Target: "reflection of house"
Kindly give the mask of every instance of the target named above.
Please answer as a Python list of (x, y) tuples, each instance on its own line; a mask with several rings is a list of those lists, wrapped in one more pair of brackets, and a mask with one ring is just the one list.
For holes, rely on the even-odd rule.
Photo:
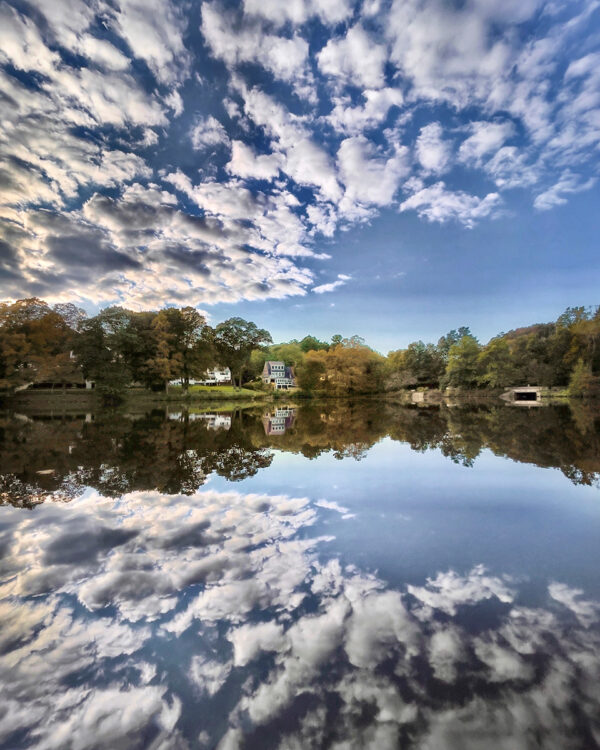
[(269, 412), (265, 413), (262, 419), (264, 429), (266, 435), (275, 435), (285, 433), (287, 429), (291, 428), (294, 424), (296, 413), (294, 408), (277, 408), (273, 413)]
[[(187, 417), (189, 421), (195, 421), (202, 420), (206, 422), (207, 429), (216, 430), (222, 429), (229, 430), (231, 427), (232, 419), (230, 415), (224, 414), (202, 413), (189, 413)], [(183, 418), (183, 413), (177, 412), (173, 412), (168, 415), (170, 420), (181, 421)]]
[(228, 415), (218, 414), (202, 414), (201, 417), (207, 421), (207, 428), (215, 430), (222, 429), (229, 430), (231, 427), (232, 418)]
[(266, 361), (261, 376), (264, 384), (273, 384), (276, 389), (287, 389), (295, 386), (295, 379), (292, 367), (287, 366), (281, 361)]

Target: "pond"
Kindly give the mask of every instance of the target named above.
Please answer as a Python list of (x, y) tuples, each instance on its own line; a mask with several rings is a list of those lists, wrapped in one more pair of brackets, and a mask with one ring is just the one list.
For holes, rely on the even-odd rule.
[(226, 411), (164, 409), (148, 413), (4, 414), (0, 422), (0, 742), (2, 748), (156, 748), (356, 749), (599, 748), (600, 744), (600, 412), (583, 405), (544, 407), (524, 405), (407, 407), (367, 400), (273, 405)]

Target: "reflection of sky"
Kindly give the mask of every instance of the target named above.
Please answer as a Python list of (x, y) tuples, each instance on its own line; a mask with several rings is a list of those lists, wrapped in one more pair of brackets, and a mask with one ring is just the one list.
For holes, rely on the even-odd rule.
[(590, 546), (600, 520), (597, 491), (573, 486), (560, 474), (483, 455), (474, 468), (458, 467), (436, 453), (418, 454), (384, 440), (359, 462), (278, 454), (271, 468), (232, 487), (216, 477), (209, 488), (190, 496), (135, 492), (111, 501), (90, 490), (68, 504), (46, 503), (32, 510), (0, 509), (0, 745), (12, 748), (192, 748), (196, 747), (243, 748), (435, 748), (590, 748), (599, 743), (600, 607), (592, 579), (597, 574), (600, 552)]
[[(574, 486), (559, 470), (512, 462), (484, 450), (471, 468), (455, 464), (436, 451), (417, 453), (408, 446), (385, 438), (374, 446), (359, 463), (350, 458), (339, 461), (330, 453), (308, 463), (301, 455), (277, 452), (270, 470), (237, 485), (245, 491), (287, 492), (336, 501), (357, 515), (354, 523), (324, 526), (325, 532), (336, 534), (335, 549), (350, 560), (385, 573), (386, 580), (396, 583), (429, 575), (432, 569), (454, 567), (465, 571), (476, 561), (498, 570), (542, 577), (568, 575), (570, 580), (591, 590), (600, 598), (600, 550), (598, 530), (600, 522), (600, 493), (596, 487)], [(213, 485), (218, 488), (227, 484), (216, 476)]]

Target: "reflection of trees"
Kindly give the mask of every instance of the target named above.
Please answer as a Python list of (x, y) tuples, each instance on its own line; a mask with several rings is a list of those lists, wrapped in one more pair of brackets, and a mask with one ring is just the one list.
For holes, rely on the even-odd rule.
[(208, 430), (206, 420), (191, 421), (186, 414), (175, 420), (166, 418), (164, 413), (153, 413), (136, 420), (117, 415), (98, 416), (94, 422), (86, 422), (84, 417), (31, 421), (6, 420), (2, 425), (0, 467), (0, 502), (30, 506), (41, 502), (50, 494), (56, 499), (68, 499), (80, 493), (85, 486), (92, 486), (106, 496), (117, 496), (130, 491), (154, 489), (171, 494), (191, 494), (204, 484), (208, 475), (214, 472), (236, 481), (252, 475), (270, 464), (273, 455), (266, 448), (253, 446), (242, 424), (243, 418), (239, 415), (233, 422), (232, 430)]
[(513, 460), (560, 469), (574, 484), (596, 484), (600, 475), (600, 412), (577, 402), (573, 407), (523, 409), (504, 407), (402, 407), (375, 400), (354, 401), (312, 402), (297, 408), (295, 422), (283, 435), (265, 435), (260, 409), (239, 410), (231, 414), (231, 429), (209, 430), (206, 420), (183, 414), (172, 420), (162, 412), (154, 412), (137, 419), (118, 414), (96, 415), (94, 421), (86, 421), (85, 415), (55, 419), (0, 419), (0, 502), (23, 506), (35, 505), (51, 494), (56, 499), (68, 499), (80, 493), (85, 486), (91, 486), (108, 496), (117, 496), (129, 491), (153, 489), (172, 494), (192, 494), (214, 472), (234, 482), (253, 475), (272, 464), (272, 448), (299, 453), (310, 459), (329, 451), (337, 458), (361, 458), (383, 437), (407, 443), (414, 451), (438, 450), (453, 461), (470, 467), (484, 448)]
[(386, 435), (389, 422), (390, 407), (383, 402), (368, 399), (353, 401), (308, 402), (297, 409), (294, 424), (282, 434), (275, 436), (264, 434), (264, 430), (253, 432), (252, 442), (267, 447), (276, 447), (282, 450), (300, 453), (308, 458), (314, 458), (325, 452), (333, 452), (335, 457), (341, 459), (349, 456), (359, 459), (379, 440)]
[(502, 406), (417, 409), (398, 409), (389, 434), (395, 439), (410, 443), (413, 449), (422, 450), (437, 448), (455, 462), (471, 466), (482, 449), (487, 448), (495, 454), (507, 457), (515, 461), (534, 464), (543, 467), (557, 467), (575, 484), (594, 484), (600, 478), (600, 424), (598, 407), (575, 404), (572, 408), (567, 406), (529, 409)]
[(219, 475), (233, 481), (240, 481), (257, 473), (259, 469), (268, 467), (272, 462), (273, 454), (265, 448), (251, 451), (238, 446), (232, 446), (231, 448), (221, 451), (212, 452), (206, 457), (205, 466)]

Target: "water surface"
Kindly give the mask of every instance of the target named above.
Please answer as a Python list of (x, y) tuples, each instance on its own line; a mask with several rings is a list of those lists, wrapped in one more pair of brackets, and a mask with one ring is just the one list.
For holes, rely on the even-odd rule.
[(158, 411), (147, 414), (5, 414), (0, 423), (0, 746), (8, 748), (282, 748), (396, 748), (449, 749), (594, 748), (600, 746), (600, 421), (595, 410), (576, 404), (569, 408), (469, 407), (405, 408), (368, 401), (286, 405), (229, 412)]

